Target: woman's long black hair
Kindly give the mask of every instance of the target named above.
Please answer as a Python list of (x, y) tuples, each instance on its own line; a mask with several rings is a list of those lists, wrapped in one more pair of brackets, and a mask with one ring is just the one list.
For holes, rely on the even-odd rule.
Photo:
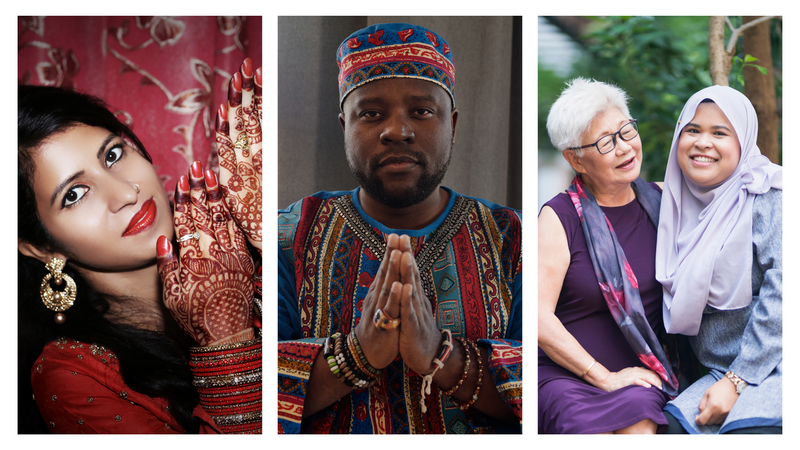
[[(131, 389), (149, 396), (167, 399), (172, 414), (185, 430), (197, 432), (192, 420), (192, 412), (199, 400), (188, 364), (188, 344), (159, 333), (110, 322), (105, 316), (112, 302), (125, 300), (106, 297), (93, 290), (77, 272), (66, 266), (64, 272), (76, 280), (77, 296), (74, 306), (65, 312), (68, 321), (60, 325), (54, 322), (54, 313), (45, 307), (39, 295), (39, 284), (47, 272), (42, 262), (18, 252), (18, 357), (18, 433), (48, 433), (32, 397), (31, 369), (46, 343), (63, 336), (105, 346), (117, 355), (123, 380)], [(66, 131), (78, 123), (103, 128), (126, 138), (148, 161), (153, 162), (139, 140), (128, 127), (119, 121), (100, 99), (76, 92), (53, 87), (19, 86), (18, 91), (18, 237), (40, 248), (51, 249), (62, 248), (43, 225), (38, 214), (32, 183), (35, 168), (33, 156), (43, 141), (54, 134)]]

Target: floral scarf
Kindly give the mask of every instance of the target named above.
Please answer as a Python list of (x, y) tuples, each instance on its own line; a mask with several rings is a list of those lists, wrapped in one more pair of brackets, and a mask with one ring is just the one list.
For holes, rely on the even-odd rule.
[[(658, 374), (663, 381), (663, 391), (674, 398), (678, 392), (678, 381), (671, 368), (670, 363), (646, 317), (639, 292), (637, 280), (618, 241), (612, 226), (590, 191), (586, 187), (580, 177), (576, 176), (567, 191), (577, 211), (596, 276), (605, 300), (614, 319), (630, 345), (644, 365)], [(639, 177), (631, 185), (638, 201), (655, 227), (659, 225), (660, 194)]]

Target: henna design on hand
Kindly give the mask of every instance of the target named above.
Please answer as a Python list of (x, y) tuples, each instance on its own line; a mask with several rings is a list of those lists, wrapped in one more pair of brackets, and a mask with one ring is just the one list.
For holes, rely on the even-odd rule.
[[(248, 59), (234, 75), (229, 86), (228, 104), (220, 106), (217, 112), (216, 129), (216, 141), (220, 164), (220, 188), (227, 208), (251, 245), (261, 251), (263, 238), (262, 231), (262, 134), (260, 122), (260, 104), (261, 100), (260, 67), (254, 74)], [(247, 145), (234, 145), (243, 134), (246, 138)]]
[(200, 177), (195, 176), (203, 171), (198, 162), (192, 167), (191, 186), (186, 176), (182, 176), (176, 188), (174, 225), (178, 237), (198, 230), (201, 239), (190, 239), (183, 242), (177, 255), (165, 236), (160, 237), (158, 243), (158, 267), (163, 283), (163, 300), (175, 319), (184, 331), (195, 339), (199, 346), (206, 346), (251, 328), (253, 317), (253, 277), (255, 267), (247, 249), (247, 241), (241, 230), (233, 223), (231, 214), (227, 211), (215, 175), (209, 171)]

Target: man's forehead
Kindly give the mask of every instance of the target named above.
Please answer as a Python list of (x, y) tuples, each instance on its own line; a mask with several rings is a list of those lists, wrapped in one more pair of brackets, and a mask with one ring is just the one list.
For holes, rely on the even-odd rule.
[(405, 103), (418, 102), (440, 103), (445, 104), (451, 101), (447, 92), (441, 87), (429, 81), (412, 78), (389, 78), (370, 82), (352, 91), (345, 100), (343, 107), (349, 105), (362, 107), (369, 104), (374, 104), (400, 101)]

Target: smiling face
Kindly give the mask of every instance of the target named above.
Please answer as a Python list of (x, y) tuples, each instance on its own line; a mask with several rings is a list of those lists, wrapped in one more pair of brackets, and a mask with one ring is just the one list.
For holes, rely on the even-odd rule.
[(370, 82), (352, 91), (344, 101), (343, 112), (339, 117), (344, 133), (346, 155), (350, 168), (366, 194), (383, 205), (393, 208), (402, 208), (415, 205), (428, 198), (441, 182), (449, 163), (457, 119), (457, 111), (452, 108), (450, 98), (444, 89), (428, 81), (403, 78), (393, 78)]
[(712, 186), (724, 182), (736, 169), (739, 162), (741, 151), (739, 140), (733, 126), (717, 104), (712, 102), (705, 102), (698, 105), (693, 118), (682, 130), (679, 139), (676, 154), (678, 163), (685, 176), (695, 183), (701, 186)]
[[(595, 192), (599, 190), (613, 190), (617, 188), (627, 188), (639, 176), (642, 158), (642, 146), (640, 136), (636, 135), (633, 139), (626, 141), (617, 136), (615, 149), (605, 154), (600, 154), (595, 146), (583, 149), (583, 157), (571, 157), (575, 152), (570, 150), (565, 151), (565, 155), (576, 172), (581, 173), (583, 181)], [(603, 136), (616, 133), (626, 124), (631, 121), (615, 106), (598, 115), (593, 121), (590, 128), (584, 135), (581, 145), (592, 144)]]
[(59, 250), (73, 262), (93, 270), (116, 271), (139, 267), (156, 262), (155, 242), (160, 235), (173, 236), (171, 209), (167, 196), (151, 163), (118, 136), (102, 128), (77, 125), (47, 139), (33, 155), (35, 166), (33, 186), (38, 212), (43, 224), (60, 246)]

